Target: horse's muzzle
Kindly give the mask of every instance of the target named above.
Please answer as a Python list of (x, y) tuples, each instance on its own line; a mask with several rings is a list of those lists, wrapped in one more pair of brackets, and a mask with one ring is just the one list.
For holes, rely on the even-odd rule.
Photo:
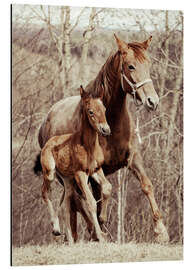
[(159, 101), (159, 97), (158, 99), (155, 99), (151, 97), (147, 97), (146, 101), (146, 105), (149, 110), (151, 110), (155, 111), (157, 109)]

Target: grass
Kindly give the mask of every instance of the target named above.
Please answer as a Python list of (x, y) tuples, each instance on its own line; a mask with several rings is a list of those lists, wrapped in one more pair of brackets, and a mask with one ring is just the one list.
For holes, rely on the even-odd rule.
[(153, 261), (183, 260), (183, 246), (179, 245), (164, 245), (144, 243), (142, 244), (129, 243), (120, 245), (113, 243), (107, 243), (103, 244), (97, 243), (91, 242), (93, 243), (78, 243), (70, 246), (70, 245), (53, 244), (46, 246), (28, 246), (17, 248), (13, 248), (12, 253), (12, 265), (15, 266), (43, 265), (59, 265), (72, 264), (95, 263), (107, 263), (120, 262)]

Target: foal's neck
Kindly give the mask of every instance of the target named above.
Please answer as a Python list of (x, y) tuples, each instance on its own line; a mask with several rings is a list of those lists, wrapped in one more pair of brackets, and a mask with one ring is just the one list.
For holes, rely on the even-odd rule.
[(81, 132), (82, 138), (82, 142), (87, 152), (91, 154), (93, 153), (98, 144), (98, 134), (96, 130), (92, 127), (90, 123), (87, 115), (85, 111), (83, 109), (82, 116), (82, 128)]

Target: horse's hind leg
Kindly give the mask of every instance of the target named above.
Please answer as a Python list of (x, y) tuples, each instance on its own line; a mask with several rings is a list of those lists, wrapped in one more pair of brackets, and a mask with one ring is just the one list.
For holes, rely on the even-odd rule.
[(156, 234), (156, 241), (161, 243), (169, 241), (169, 237), (166, 228), (163, 223), (162, 217), (159, 209), (154, 196), (153, 186), (150, 180), (147, 176), (143, 167), (141, 158), (140, 154), (138, 152), (134, 153), (133, 158), (130, 165), (130, 168), (134, 171), (138, 178), (140, 182), (143, 193), (144, 192), (148, 199), (152, 209), (154, 224), (155, 224), (154, 231)]

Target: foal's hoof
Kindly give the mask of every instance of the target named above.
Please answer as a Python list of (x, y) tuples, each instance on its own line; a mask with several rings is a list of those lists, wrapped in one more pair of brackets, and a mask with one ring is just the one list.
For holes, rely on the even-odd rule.
[(52, 231), (52, 234), (55, 236), (60, 236), (62, 234), (58, 231)]
[(169, 236), (166, 228), (162, 221), (157, 221), (154, 231), (156, 235), (155, 238), (156, 243), (163, 244), (167, 244), (169, 241)]

